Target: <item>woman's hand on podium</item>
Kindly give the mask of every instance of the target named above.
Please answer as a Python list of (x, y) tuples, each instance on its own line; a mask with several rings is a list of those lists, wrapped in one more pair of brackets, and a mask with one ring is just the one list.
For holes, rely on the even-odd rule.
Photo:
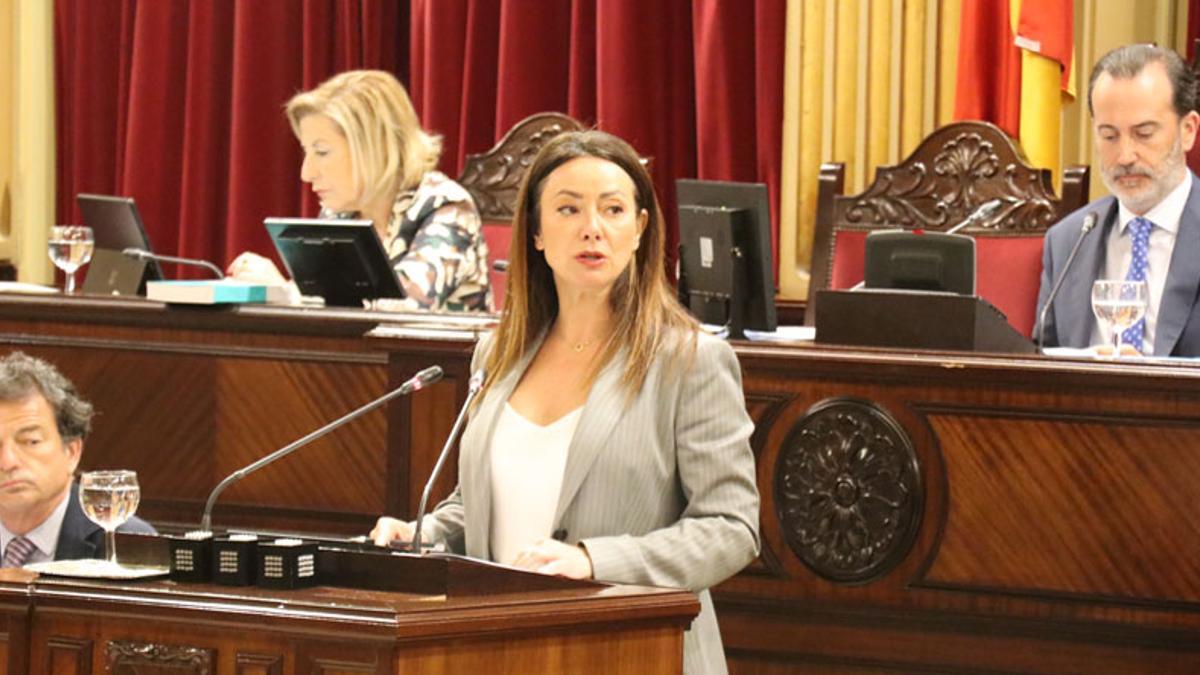
[(271, 260), (260, 255), (248, 251), (240, 254), (231, 262), (226, 271), (227, 276), (242, 281), (250, 283), (258, 283), (270, 285), (284, 285), (288, 283), (282, 274)]
[(407, 543), (412, 541), (415, 529), (414, 524), (385, 516), (379, 518), (375, 526), (371, 531), (369, 536), (376, 546), (388, 546), (390, 542), (397, 541)]
[(580, 545), (572, 545), (552, 539), (544, 539), (520, 552), (511, 564), (516, 567), (546, 574), (578, 579), (590, 579), (594, 576), (591, 560), (586, 550)]

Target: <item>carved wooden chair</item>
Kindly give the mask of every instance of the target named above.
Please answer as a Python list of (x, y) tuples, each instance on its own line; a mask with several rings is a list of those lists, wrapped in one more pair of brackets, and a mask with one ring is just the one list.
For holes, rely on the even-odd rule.
[(816, 290), (849, 288), (862, 281), (865, 236), (872, 230), (897, 228), (942, 231), (950, 229), (983, 203), (998, 198), (1005, 204), (997, 214), (959, 232), (976, 237), (977, 293), (1005, 313), (1010, 323), (1028, 336), (1032, 329), (1040, 280), (1043, 237), (1050, 225), (1088, 202), (1089, 167), (1075, 165), (1064, 170), (1062, 199), (1054, 197), (1049, 170), (1030, 167), (1019, 147), (999, 128), (985, 121), (953, 122), (933, 132), (900, 165), (878, 168), (874, 182), (861, 194), (843, 196), (844, 165), (823, 164), (820, 176), (810, 289), (805, 317), (808, 325), (814, 324), (814, 302)]
[[(467, 155), (459, 182), (473, 197), (482, 217), (484, 235), (489, 251), (489, 264), (507, 260), (515, 202), (521, 183), (535, 156), (548, 140), (565, 132), (585, 129), (584, 124), (562, 113), (547, 112), (532, 115), (518, 122), (489, 152)], [(493, 268), (489, 273), (496, 311), (503, 307), (505, 288), (505, 275)]]

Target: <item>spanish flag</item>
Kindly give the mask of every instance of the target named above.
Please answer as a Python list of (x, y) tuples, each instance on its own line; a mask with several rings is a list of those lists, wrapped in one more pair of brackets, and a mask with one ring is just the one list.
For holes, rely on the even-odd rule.
[(983, 119), (994, 123), (1018, 140), (1032, 166), (1050, 169), (1058, 182), (1061, 168), (1061, 113), (1064, 101), (1074, 97), (1073, 36), (1073, 6), (1071, 0), (964, 0), (961, 16), (955, 114), (956, 119)]

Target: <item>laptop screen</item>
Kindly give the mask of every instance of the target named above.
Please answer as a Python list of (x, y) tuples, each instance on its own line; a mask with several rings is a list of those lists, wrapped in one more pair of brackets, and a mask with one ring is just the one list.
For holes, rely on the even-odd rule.
[(157, 261), (142, 262), (129, 259), (120, 253), (127, 248), (137, 248), (152, 252), (151, 246), (133, 199), (125, 197), (79, 193), (77, 199), (84, 224), (93, 229), (96, 251), (90, 264), (83, 288), (84, 293), (132, 295), (144, 294), (144, 281), (163, 279), (163, 273)]

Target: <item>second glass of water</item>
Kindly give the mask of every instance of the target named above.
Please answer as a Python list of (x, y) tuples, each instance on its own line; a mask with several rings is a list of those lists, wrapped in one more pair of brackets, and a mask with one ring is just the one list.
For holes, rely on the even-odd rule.
[(127, 470), (112, 470), (110, 471), (92, 471), (81, 474), (79, 496), (82, 509), (87, 517), (105, 530), (106, 544), (106, 557), (109, 564), (117, 565), (115, 538), (115, 530), (135, 514), (140, 498), (140, 491), (137, 480), (136, 472)]
[(91, 260), (94, 247), (94, 239), (92, 229), (86, 226), (72, 225), (59, 225), (51, 228), (48, 244), (49, 257), (56, 266), (63, 271), (66, 277), (65, 294), (75, 293), (75, 272)]
[[(1091, 302), (1094, 313), (1098, 320), (1110, 330), (1113, 343), (1113, 357), (1117, 358), (1120, 353), (1122, 332), (1133, 326), (1145, 316), (1148, 299), (1148, 288), (1145, 281), (1110, 280), (1096, 280), (1093, 285)], [(1140, 352), (1143, 345), (1134, 345)]]

